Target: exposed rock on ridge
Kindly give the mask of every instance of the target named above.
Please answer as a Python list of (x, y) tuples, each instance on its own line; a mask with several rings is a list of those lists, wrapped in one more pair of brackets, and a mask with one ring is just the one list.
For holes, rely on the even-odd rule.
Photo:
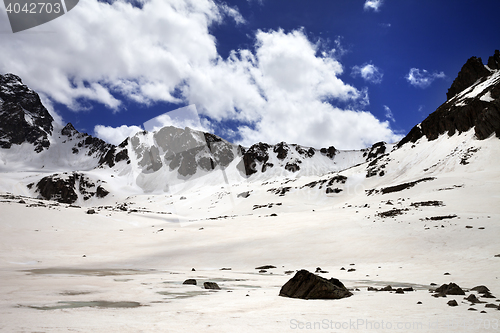
[(107, 143), (100, 139), (87, 134), (88, 133), (81, 133), (76, 130), (70, 122), (61, 131), (61, 135), (68, 137), (68, 141), (74, 142), (74, 146), (72, 149), (72, 154), (78, 154), (82, 152), (79, 150), (85, 149), (87, 156), (98, 158), (98, 166), (104, 166), (113, 167), (117, 163), (124, 160), (130, 161), (126, 147), (126, 141), (118, 146)]
[(9, 148), (14, 144), (21, 144), (25, 142), (32, 143), (35, 147), (35, 151), (38, 153), (50, 146), (49, 136), (51, 135), (53, 128), (52, 124), (53, 118), (42, 104), (38, 94), (23, 84), (21, 79), (18, 76), (11, 74), (0, 75), (0, 148)]
[(490, 73), (483, 64), (481, 58), (475, 57), (471, 57), (462, 68), (457, 77), (452, 84), (447, 93), (447, 99), (449, 100), (462, 91), (474, 84), (477, 80), (486, 76), (490, 74)]
[(446, 132), (450, 136), (467, 131), (474, 127), (476, 138), (482, 141), (495, 133), (500, 139), (500, 54), (498, 50), (489, 60), (489, 69), (483, 65), (480, 58), (473, 57), (468, 60), (453, 83), (447, 94), (448, 100), (422, 122), (414, 127), (398, 144), (399, 147), (409, 142), (415, 142), (424, 136), (433, 141)]

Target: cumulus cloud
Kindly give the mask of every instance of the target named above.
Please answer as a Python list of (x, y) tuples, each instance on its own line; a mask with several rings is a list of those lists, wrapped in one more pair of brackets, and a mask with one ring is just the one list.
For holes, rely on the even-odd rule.
[(366, 63), (361, 66), (354, 66), (352, 69), (351, 75), (354, 77), (358, 77), (358, 76), (362, 77), (365, 81), (376, 84), (378, 84), (382, 82), (383, 74), (381, 70), (372, 64), (371, 64)]
[(109, 143), (117, 145), (124, 141), (128, 137), (132, 136), (138, 132), (144, 130), (140, 127), (136, 126), (131, 126), (123, 125), (119, 127), (115, 127), (99, 125), (96, 125), (94, 129), (94, 134), (99, 138)]
[(393, 114), (391, 110), (388, 106), (384, 105), (383, 107), (385, 112), (385, 117), (393, 122), (395, 122), (395, 119)]
[(383, 5), (383, 0), (366, 0), (364, 6), (364, 10), (366, 11), (371, 10), (375, 10), (373, 11), (378, 12), (380, 7)]
[(445, 72), (436, 73), (438, 72), (431, 73), (424, 69), (422, 70), (415, 68), (411, 68), (409, 72), (405, 77), (406, 79), (412, 86), (417, 87), (424, 89), (428, 87), (437, 79), (441, 79), (446, 78)]
[[(44, 93), (56, 102), (64, 104), (74, 110), (83, 109), (79, 99), (99, 102), (118, 112), (121, 103), (119, 93), (143, 103), (160, 100), (175, 103), (183, 102), (174, 93), (175, 89), (190, 73), (193, 67), (205, 66), (217, 57), (215, 38), (207, 32), (210, 25), (219, 23), (228, 16), (239, 20), (237, 15), (226, 6), (221, 8), (209, 0), (153, 0), (144, 2), (141, 8), (122, 0), (113, 1), (109, 3), (95, 0), (88, 0), (79, 2), (77, 7), (66, 15), (33, 29), (26, 33), (6, 34), (0, 44), (2, 56), (1, 70), (17, 73), (33, 89)], [(8, 24), (5, 14), (4, 26)]]
[[(247, 145), (260, 141), (275, 143), (283, 140), (317, 147), (331, 145), (346, 149), (366, 147), (376, 141), (396, 141), (400, 137), (394, 134), (387, 121), (380, 121), (370, 113), (362, 110), (368, 103), (367, 90), (359, 90), (340, 79), (344, 71), (336, 52), (342, 48), (331, 49), (325, 41), (311, 41), (302, 30), (286, 31), (281, 30), (257, 31), (251, 48), (231, 52), (228, 58), (222, 58), (217, 52), (215, 37), (210, 34), (210, 27), (230, 19), (242, 25), (244, 20), (236, 9), (207, 0), (152, 0), (142, 3), (142, 7), (133, 6), (124, 0), (118, 0), (108, 3), (95, 0), (85, 0), (68, 14), (34, 29), (32, 33), (6, 34), (0, 46), (2, 56), (0, 71), (17, 73), (31, 88), (44, 94), (52, 100), (78, 111), (86, 101), (101, 103), (114, 112), (120, 112), (123, 97), (148, 105), (160, 101), (183, 105), (195, 104), (203, 118), (208, 117), (220, 125), (229, 120), (238, 124), (234, 134), (238, 142)], [(98, 136), (110, 142), (116, 143), (140, 128), (133, 126), (109, 127), (98, 125), (94, 130)], [(382, 79), (374, 65), (373, 72), (367, 71), (366, 78)], [(161, 120), (166, 123), (174, 121), (168, 115)], [(211, 128), (204, 120), (201, 128)], [(40, 33), (49, 30), (57, 33)]]
[(237, 8), (235, 8), (231, 7), (226, 4), (223, 3), (219, 5), (220, 10), (224, 13), (230, 17), (234, 19), (234, 21), (238, 24), (244, 24), (247, 22), (239, 12)]

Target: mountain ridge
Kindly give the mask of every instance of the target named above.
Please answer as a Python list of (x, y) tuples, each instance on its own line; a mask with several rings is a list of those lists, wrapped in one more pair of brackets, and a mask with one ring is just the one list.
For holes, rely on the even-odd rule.
[[(183, 129), (168, 126), (154, 132), (141, 131), (126, 139), (120, 145), (113, 145), (85, 133), (78, 132), (70, 122), (63, 127), (54, 125), (54, 120), (42, 104), (37, 94), (23, 84), (20, 78), (12, 74), (0, 75), (0, 117), (3, 121), (0, 132), (0, 172), (9, 173), (30, 171), (33, 175), (22, 181), (23, 193), (68, 203), (93, 201), (114, 192), (110, 187), (120, 188), (131, 193), (167, 193), (175, 189), (182, 191), (192, 187), (233, 183), (265, 181), (306, 176), (323, 177), (361, 166), (366, 178), (381, 178), (396, 170), (390, 167), (394, 161), (395, 152), (412, 143), (411, 148), (423, 138), (433, 142), (446, 133), (450, 136), (474, 130), (474, 138), (482, 141), (495, 134), (500, 138), (500, 53), (497, 49), (485, 67), (480, 58), (472, 57), (464, 65), (447, 93), (448, 100), (422, 122), (414, 127), (400, 142), (393, 144), (379, 142), (366, 149), (351, 151), (338, 150), (332, 146), (320, 149), (282, 142), (273, 145), (260, 142), (248, 147), (233, 144), (213, 134), (187, 128)], [(326, 193), (338, 193), (343, 190), (326, 187)], [(473, 147), (470, 154), (465, 150), (459, 156), (473, 155)]]

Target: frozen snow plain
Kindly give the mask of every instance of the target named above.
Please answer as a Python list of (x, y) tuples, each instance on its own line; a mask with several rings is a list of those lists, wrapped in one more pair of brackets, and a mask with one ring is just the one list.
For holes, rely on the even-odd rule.
[[(4, 173), (0, 181), (4, 189), (0, 202), (0, 331), (11, 332), (291, 332), (297, 331), (351, 332), (494, 332), (499, 330), (500, 311), (485, 304), (500, 304), (500, 243), (498, 239), (500, 232), (500, 145), (497, 137), (478, 142), (471, 131), (450, 137), (444, 135), (431, 143), (424, 137), (412, 147), (408, 144), (384, 157), (386, 176), (366, 178), (367, 163), (339, 172), (348, 179), (345, 184), (337, 183), (342, 192), (326, 194), (324, 189), (310, 183), (330, 179), (338, 174), (223, 183), (193, 187), (183, 192), (159, 194), (123, 193), (91, 203), (92, 207), (77, 207), (5, 193), (24, 173)], [(339, 300), (304, 300), (279, 297), (279, 290), (300, 268), (315, 272), (318, 266), (325, 272), (321, 276), (338, 278), (353, 291), (353, 296)], [(475, 291), (467, 291), (465, 296), (432, 297), (429, 289), (452, 282), (467, 290), (483, 284), (497, 297), (475, 305), (463, 299)], [(415, 291), (403, 293), (368, 291), (368, 287), (387, 287), (412, 287)], [(222, 290), (210, 291), (202, 288), (205, 281), (217, 282)], [(395, 191), (382, 190), (411, 182), (414, 186)], [(185, 279), (197, 279), (197, 285), (182, 285)], [(263, 265), (277, 266), (264, 272), (255, 268)], [(446, 305), (452, 298), (458, 302), (456, 308)], [(268, 190), (290, 187), (287, 193)], [(249, 191), (249, 197), (237, 195)], [(97, 214), (87, 214), (90, 208)]]

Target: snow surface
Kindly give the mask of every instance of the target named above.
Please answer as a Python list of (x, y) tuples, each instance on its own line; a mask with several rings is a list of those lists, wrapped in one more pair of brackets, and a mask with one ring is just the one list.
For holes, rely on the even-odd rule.
[[(0, 196), (0, 331), (11, 332), (291, 332), (297, 331), (352, 332), (489, 332), (498, 330), (500, 311), (481, 304), (472, 306), (460, 296), (435, 298), (427, 291), (432, 285), (454, 282), (466, 289), (485, 284), (497, 298), (486, 301), (497, 304), (500, 297), (499, 245), (500, 221), (500, 145), (497, 137), (478, 142), (471, 131), (450, 137), (444, 135), (431, 142), (422, 137), (414, 146), (407, 144), (378, 161), (385, 164), (385, 176), (366, 177), (366, 164), (355, 166), (359, 155), (339, 155), (335, 158), (352, 166), (340, 173), (348, 178), (346, 184), (334, 184), (344, 191), (337, 194), (325, 194), (325, 188), (303, 186), (313, 181), (331, 178), (337, 174), (275, 175), (271, 178), (242, 180), (221, 170), (201, 177), (177, 191), (145, 193), (138, 187), (130, 166), (121, 166), (122, 177), (112, 177), (114, 170), (97, 169), (86, 172), (106, 181), (115, 196), (89, 202), (98, 214), (86, 214), (87, 209), (37, 199)], [(340, 300), (303, 300), (278, 297), (279, 289), (293, 276), (284, 273), (304, 268), (314, 272), (317, 266), (329, 272), (321, 276), (338, 278), (349, 288), (358, 288), (351, 297)], [(3, 173), (0, 179), (1, 190), (17, 193), (37, 172)], [(375, 192), (389, 186), (420, 180), (425, 177), (436, 177), (405, 190), (386, 194)], [(416, 291), (400, 294), (367, 291), (367, 286), (380, 288), (387, 285), (398, 287), (412, 286)], [(443, 206), (416, 207), (411, 204), (432, 200), (443, 201)], [(221, 291), (208, 291), (201, 288), (204, 281), (218, 282)], [(383, 218), (376, 214), (401, 208), (403, 215)], [(261, 274), (255, 267), (269, 264), (278, 267)], [(283, 197), (268, 190), (291, 187)], [(197, 279), (198, 286), (181, 284), (187, 278)], [(448, 215), (458, 217), (436, 221), (428, 218)], [(454, 298), (459, 305), (452, 308), (445, 303)], [(247, 199), (237, 195), (248, 191)], [(120, 209), (125, 202), (127, 211)]]

